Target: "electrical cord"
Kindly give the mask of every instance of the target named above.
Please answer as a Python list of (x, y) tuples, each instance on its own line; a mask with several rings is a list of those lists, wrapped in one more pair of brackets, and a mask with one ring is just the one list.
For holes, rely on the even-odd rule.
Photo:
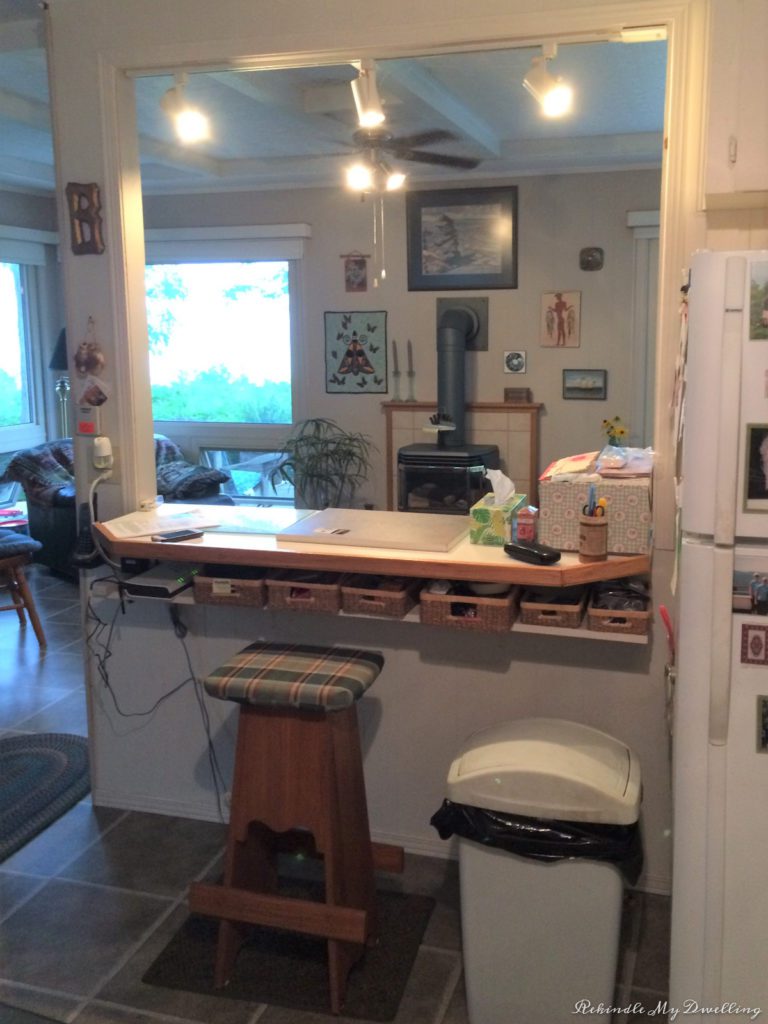
[[(165, 702), (191, 684), (199, 710), (206, 739), (207, 752), (219, 818), (226, 821), (223, 805), (223, 795), (227, 788), (212, 739), (211, 724), (202, 683), (195, 673), (185, 639), (189, 628), (181, 621), (178, 606), (170, 603), (169, 610), (173, 631), (182, 646), (189, 674), (169, 690), (164, 693), (148, 708), (138, 711), (127, 711), (121, 705), (110, 679), (107, 663), (112, 656), (112, 640), (119, 613), (126, 614), (126, 595), (122, 580), (110, 574), (91, 581), (86, 611), (86, 621), (93, 623), (92, 628), (86, 630), (86, 645), (95, 662), (98, 675), (113, 704), (118, 716), (125, 718), (142, 718), (150, 716)], [(92, 601), (93, 586), (102, 582), (111, 582), (117, 585), (120, 595), (119, 601), (110, 620), (104, 621), (94, 609)]]

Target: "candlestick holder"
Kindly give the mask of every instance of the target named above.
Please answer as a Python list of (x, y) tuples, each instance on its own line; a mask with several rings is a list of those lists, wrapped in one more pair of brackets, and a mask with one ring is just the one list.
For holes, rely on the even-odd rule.
[(416, 402), (414, 391), (414, 385), (415, 371), (411, 369), (407, 371), (408, 385), (408, 392), (407, 397), (403, 400), (406, 402)]
[(392, 402), (401, 402), (403, 401), (400, 395), (400, 385), (401, 371), (397, 370), (392, 370), (393, 388)]

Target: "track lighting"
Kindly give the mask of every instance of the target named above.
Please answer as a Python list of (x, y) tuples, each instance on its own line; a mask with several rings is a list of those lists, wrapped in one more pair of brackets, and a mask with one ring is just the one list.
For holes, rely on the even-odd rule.
[(206, 140), (210, 134), (208, 118), (203, 112), (193, 106), (187, 101), (185, 91), (188, 79), (187, 73), (179, 73), (174, 76), (174, 85), (162, 96), (160, 107), (172, 118), (177, 136), (182, 143), (190, 144)]
[(557, 55), (557, 44), (547, 44), (542, 47), (542, 55), (533, 57), (531, 66), (523, 80), (523, 86), (539, 103), (545, 116), (553, 118), (562, 116), (570, 111), (573, 97), (573, 89), (560, 78), (556, 78), (548, 71), (547, 63)]
[(371, 128), (379, 126), (384, 122), (385, 118), (377, 88), (375, 63), (369, 59), (364, 59), (359, 62), (357, 78), (350, 82), (358, 117), (358, 122), (361, 128)]

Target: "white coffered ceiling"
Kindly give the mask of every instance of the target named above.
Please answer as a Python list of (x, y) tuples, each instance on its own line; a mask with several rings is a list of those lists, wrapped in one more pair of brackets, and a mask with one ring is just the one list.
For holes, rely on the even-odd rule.
[[(377, 61), (379, 89), (387, 116), (386, 129), (397, 137), (437, 129), (452, 133), (456, 139), (418, 148), (480, 160), (475, 170), (459, 170), (409, 162), (400, 163), (412, 183), (493, 179), (519, 175), (660, 166), (661, 161), (666, 61), (666, 43), (597, 42), (562, 46), (549, 70), (572, 83), (576, 96), (574, 113), (561, 121), (545, 120), (521, 83), (536, 48)], [(178, 144), (159, 101), (174, 80), (168, 75), (135, 80), (143, 185), (146, 193), (158, 193), (339, 184), (355, 150), (351, 140), (357, 122), (349, 83), (356, 73), (351, 65), (263, 71), (202, 73), (189, 76), (188, 96), (210, 116), (212, 138), (193, 148)], [(54, 178), (46, 64), (39, 22), (32, 0), (0, 0), (0, 186), (52, 191)]]

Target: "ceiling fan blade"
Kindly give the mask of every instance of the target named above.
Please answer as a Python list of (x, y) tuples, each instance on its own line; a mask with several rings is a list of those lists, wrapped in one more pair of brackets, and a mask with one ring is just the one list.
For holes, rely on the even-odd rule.
[(385, 146), (394, 146), (400, 148), (411, 148), (420, 146), (429, 145), (439, 142), (451, 141), (459, 138), (453, 133), (446, 130), (435, 129), (425, 131), (407, 136), (400, 136), (388, 139), (382, 144)]
[(475, 158), (463, 157), (418, 150), (411, 150), (389, 149), (396, 157), (403, 160), (464, 169), (472, 169), (477, 167), (481, 161)]

